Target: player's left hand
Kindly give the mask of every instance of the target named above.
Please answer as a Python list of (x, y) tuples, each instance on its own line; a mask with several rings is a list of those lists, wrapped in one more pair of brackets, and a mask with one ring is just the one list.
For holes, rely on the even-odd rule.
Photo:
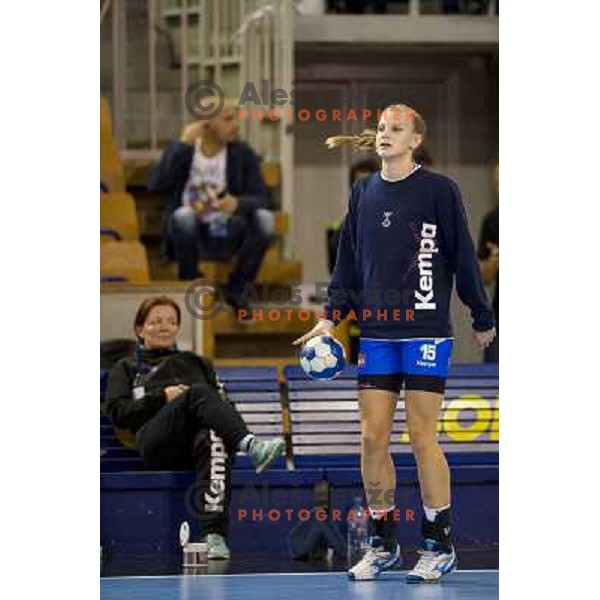
[(474, 336), (477, 343), (481, 350), (483, 350), (489, 346), (492, 343), (496, 336), (496, 328), (491, 329), (486, 331), (475, 331)]
[(215, 201), (215, 208), (226, 213), (231, 214), (235, 213), (239, 205), (237, 197), (228, 194), (223, 197)]

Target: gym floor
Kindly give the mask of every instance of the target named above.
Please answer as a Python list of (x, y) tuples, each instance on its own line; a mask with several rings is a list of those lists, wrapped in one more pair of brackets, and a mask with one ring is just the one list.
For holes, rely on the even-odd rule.
[(102, 578), (101, 583), (101, 599), (106, 600), (190, 600), (200, 598), (208, 600), (247, 600), (253, 598), (264, 600), (305, 600), (309, 596), (311, 600), (330, 600), (335, 597), (353, 600), (384, 600), (401, 598), (407, 600), (498, 600), (498, 570), (459, 570), (449, 575), (441, 584), (431, 584), (409, 585), (404, 582), (404, 573), (400, 571), (385, 573), (376, 581), (358, 582), (350, 581), (344, 572), (322, 573), (285, 573), (222, 575), (131, 577)]
[[(160, 561), (142, 558), (125, 562), (106, 554), (102, 569), (101, 600), (116, 598), (124, 600), (139, 600), (168, 599), (185, 600), (194, 598), (227, 600), (259, 598), (263, 600), (273, 599), (300, 600), (313, 600), (339, 598), (384, 600), (390, 598), (429, 600), (489, 600), (498, 598), (498, 547), (463, 549), (459, 553), (459, 570), (437, 585), (408, 585), (403, 582), (404, 571), (385, 573), (376, 582), (354, 582), (347, 579), (345, 562), (338, 560), (293, 561), (286, 555), (235, 554), (230, 561), (212, 561), (196, 575), (182, 575), (181, 558)], [(403, 551), (403, 569), (410, 568), (418, 558), (415, 551)]]

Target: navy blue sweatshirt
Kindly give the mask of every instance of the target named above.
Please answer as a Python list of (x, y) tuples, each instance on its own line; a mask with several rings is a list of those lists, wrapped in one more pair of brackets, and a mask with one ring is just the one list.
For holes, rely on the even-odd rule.
[(459, 190), (456, 184), (445, 176), (420, 168), (403, 180), (392, 182), (384, 180), (378, 172), (356, 183), (351, 192), (347, 215), (340, 239), (336, 265), (328, 291), (327, 318), (337, 323), (353, 311), (359, 322), (362, 337), (384, 339), (438, 338), (451, 337), (450, 308), (451, 293), (455, 278), (458, 296), (470, 308), (475, 330), (484, 331), (494, 327), (494, 317), (487, 298)]

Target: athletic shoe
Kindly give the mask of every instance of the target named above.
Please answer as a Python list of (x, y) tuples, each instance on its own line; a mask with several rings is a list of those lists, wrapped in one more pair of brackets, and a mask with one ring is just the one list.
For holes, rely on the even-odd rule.
[(261, 473), (270, 467), (275, 460), (285, 452), (285, 441), (281, 438), (276, 438), (269, 440), (263, 440), (255, 438), (250, 446), (249, 455), (257, 473)]
[(430, 539), (426, 539), (423, 543), (423, 547), (419, 552), (421, 556), (415, 567), (406, 575), (406, 583), (434, 583), (438, 581), (445, 575), (456, 569), (457, 563), (457, 558), (453, 547), (449, 553), (441, 547), (439, 543)]
[(208, 545), (208, 559), (217, 560), (222, 560), (229, 559), (231, 555), (230, 550), (227, 545), (224, 537), (216, 533), (210, 533), (212, 534), (207, 534), (203, 541)]
[(395, 550), (392, 552), (384, 550), (382, 540), (378, 537), (371, 537), (368, 543), (365, 554), (361, 560), (348, 571), (349, 578), (357, 581), (372, 580), (377, 578), (381, 572), (400, 566), (401, 562), (401, 555), (399, 543), (397, 544)]

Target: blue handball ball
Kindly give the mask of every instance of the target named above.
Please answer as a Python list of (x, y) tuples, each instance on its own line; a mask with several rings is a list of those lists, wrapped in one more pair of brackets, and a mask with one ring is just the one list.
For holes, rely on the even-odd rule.
[(307, 376), (315, 380), (331, 380), (338, 376), (340, 372), (344, 369), (346, 362), (343, 346), (334, 337), (328, 336), (317, 336), (307, 341), (303, 346), (300, 352), (300, 364)]

